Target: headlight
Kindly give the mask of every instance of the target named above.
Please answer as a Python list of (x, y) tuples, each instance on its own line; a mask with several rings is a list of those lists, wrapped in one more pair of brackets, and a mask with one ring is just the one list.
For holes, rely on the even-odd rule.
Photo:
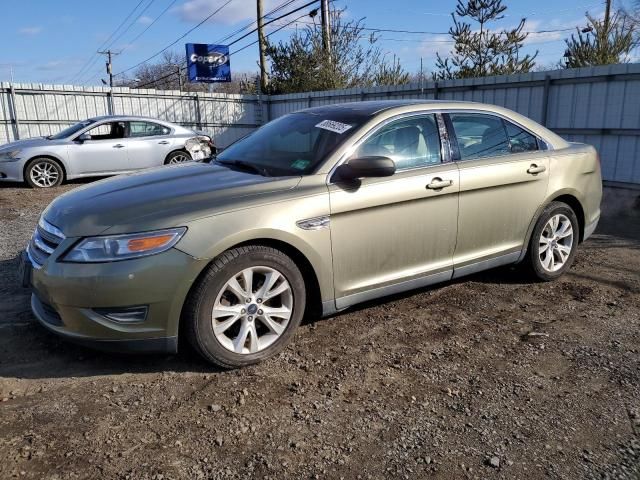
[(118, 261), (161, 253), (173, 247), (187, 231), (185, 227), (131, 234), (109, 236), (91, 237), (82, 240), (63, 257), (62, 261), (88, 263)]
[(19, 149), (16, 149), (12, 150), (0, 151), (0, 161), (10, 161), (19, 160), (18, 155), (20, 154), (21, 150)]

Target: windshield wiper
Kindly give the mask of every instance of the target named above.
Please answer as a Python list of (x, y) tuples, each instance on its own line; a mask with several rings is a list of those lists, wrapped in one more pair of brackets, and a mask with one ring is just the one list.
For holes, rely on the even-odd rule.
[(266, 177), (270, 176), (266, 168), (264, 167), (240, 160), (236, 160), (230, 161), (220, 160), (216, 158), (215, 162), (220, 164), (224, 166), (233, 167), (244, 170), (244, 171), (253, 172)]

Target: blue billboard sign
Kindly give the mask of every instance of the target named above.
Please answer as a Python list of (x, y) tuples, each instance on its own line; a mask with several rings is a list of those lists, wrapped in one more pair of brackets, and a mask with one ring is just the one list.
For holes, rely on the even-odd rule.
[(226, 45), (204, 44), (198, 44), (188, 43), (186, 47), (188, 74), (189, 81), (194, 82), (231, 82), (231, 77), (229, 55), (229, 47)]

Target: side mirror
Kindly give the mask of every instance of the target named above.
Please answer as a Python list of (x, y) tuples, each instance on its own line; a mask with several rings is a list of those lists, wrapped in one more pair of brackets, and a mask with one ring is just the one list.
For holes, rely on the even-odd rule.
[(391, 176), (395, 173), (396, 169), (394, 161), (388, 157), (380, 156), (369, 156), (365, 157), (353, 158), (339, 166), (335, 173), (338, 180), (349, 181), (353, 181), (362, 178), (384, 177)]
[(91, 140), (91, 135), (87, 133), (84, 133), (76, 137), (75, 141), (80, 143), (84, 143), (86, 141)]

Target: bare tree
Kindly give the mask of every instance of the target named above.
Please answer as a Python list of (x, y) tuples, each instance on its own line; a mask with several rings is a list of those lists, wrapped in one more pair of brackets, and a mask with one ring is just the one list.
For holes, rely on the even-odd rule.
[(270, 91), (274, 93), (287, 93), (324, 90), (387, 84), (403, 84), (409, 82), (409, 75), (402, 68), (399, 61), (390, 64), (380, 48), (376, 44), (377, 36), (364, 34), (363, 19), (345, 22), (342, 17), (345, 10), (332, 10), (331, 15), (331, 56), (327, 55), (323, 46), (323, 36), (319, 25), (309, 25), (300, 30), (296, 30), (286, 42), (267, 43), (267, 54), (270, 61)]

